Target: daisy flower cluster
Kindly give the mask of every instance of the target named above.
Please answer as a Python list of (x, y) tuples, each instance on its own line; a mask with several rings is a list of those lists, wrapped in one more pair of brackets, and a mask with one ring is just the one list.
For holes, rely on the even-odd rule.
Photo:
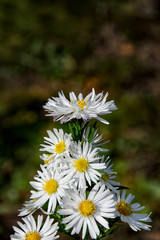
[[(99, 239), (112, 233), (117, 230), (121, 222), (126, 223), (135, 231), (143, 229), (149, 231), (151, 226), (147, 222), (151, 222), (150, 215), (138, 212), (145, 208), (138, 203), (132, 203), (134, 197), (131, 193), (127, 195), (125, 188), (120, 183), (115, 180), (117, 174), (113, 169), (113, 165), (109, 156), (105, 157), (108, 150), (104, 146), (103, 135), (98, 133), (95, 122), (100, 121), (105, 124), (109, 122), (99, 116), (104, 115), (112, 112), (116, 107), (113, 100), (107, 102), (107, 98), (108, 94), (103, 95), (103, 93), (96, 95), (93, 88), (92, 92), (85, 97), (80, 93), (77, 98), (74, 92), (69, 93), (69, 101), (65, 96), (63, 92), (58, 93), (59, 97), (54, 97), (48, 101), (44, 107), (48, 115), (53, 117), (53, 120), (67, 125), (68, 133), (63, 130), (54, 128), (47, 131), (47, 135), (41, 145), (40, 150), (41, 153), (40, 158), (42, 162), (33, 181), (30, 182), (32, 189), (30, 193), (30, 199), (24, 203), (23, 207), (19, 211), (19, 215), (22, 219), (24, 223), (18, 222), (19, 227), (13, 227), (15, 232), (11, 237), (12, 240), (16, 240), (20, 239), (25, 240), (50, 240), (59, 238), (58, 232), (62, 232), (66, 234), (70, 235), (76, 239), (86, 239), (90, 236), (91, 239)], [(37, 210), (41, 211), (43, 215), (38, 215), (36, 222), (33, 215)], [(47, 216), (43, 224), (43, 216)]]

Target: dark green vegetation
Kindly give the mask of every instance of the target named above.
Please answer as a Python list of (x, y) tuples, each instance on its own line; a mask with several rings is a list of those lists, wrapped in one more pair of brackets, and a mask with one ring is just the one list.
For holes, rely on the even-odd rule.
[(106, 146), (113, 161), (115, 169), (118, 173), (117, 178), (123, 185), (129, 187), (131, 192), (136, 194), (136, 200), (146, 207), (146, 211), (152, 211), (153, 225), (152, 232), (133, 233), (126, 225), (119, 230), (114, 239), (136, 239), (155, 240), (160, 238), (160, 210), (159, 206), (160, 198), (160, 156), (159, 152), (160, 146), (160, 113), (159, 109), (160, 93), (160, 34), (159, 5), (157, 0), (90, 0), (86, 1), (64, 0), (13, 0), (0, 0), (0, 147), (1, 151), (0, 158), (0, 166), (1, 170), (0, 179), (0, 233), (1, 239), (7, 239), (12, 232), (12, 225), (16, 225), (17, 217), (17, 211), (29, 197), (29, 192), (31, 188), (29, 184), (42, 162), (39, 158), (39, 144), (43, 142), (43, 137), (47, 135), (45, 130), (60, 127), (50, 118), (46, 117), (42, 107), (50, 96), (57, 96), (57, 91), (63, 90), (67, 95), (69, 91), (86, 94), (90, 92), (92, 87), (95, 87), (97, 93), (101, 91), (109, 92), (109, 100), (114, 99), (118, 110), (107, 116), (110, 126), (99, 125), (99, 131), (104, 133), (105, 140), (111, 140)]

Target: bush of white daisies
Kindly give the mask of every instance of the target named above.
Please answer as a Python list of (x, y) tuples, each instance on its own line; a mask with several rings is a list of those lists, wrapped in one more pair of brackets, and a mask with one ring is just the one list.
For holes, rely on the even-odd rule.
[[(51, 97), (43, 108), (47, 111), (47, 115), (52, 117), (54, 121), (60, 121), (61, 125), (67, 124), (68, 128), (68, 133), (64, 132), (63, 129), (58, 129), (48, 130), (40, 149), (42, 155), (40, 156), (42, 163), (39, 170), (34, 178), (30, 183), (33, 188), (31, 191), (30, 200), (26, 201), (18, 216), (22, 217), (23, 223), (18, 222), (19, 227), (13, 227), (15, 234), (11, 235), (11, 239), (16, 240), (20, 239), (25, 240), (51, 240), (59, 238), (57, 232), (61, 232), (69, 235), (76, 239), (100, 239), (113, 233), (117, 230), (121, 222), (127, 223), (135, 232), (142, 229), (149, 230), (151, 226), (146, 223), (152, 221), (148, 214), (138, 213), (145, 208), (138, 203), (133, 203), (134, 195), (125, 193), (127, 188), (121, 186), (119, 182), (115, 181), (116, 173), (113, 169), (113, 165), (110, 158), (106, 156), (107, 149), (103, 148), (103, 135), (99, 134), (96, 128), (96, 122), (100, 121), (105, 124), (110, 124), (100, 116), (111, 113), (116, 107), (113, 101), (106, 101), (108, 94), (99, 93), (97, 96), (92, 88), (92, 92), (85, 97), (80, 93), (77, 98), (73, 92), (69, 92), (69, 101), (65, 96), (63, 92), (58, 93), (59, 97)], [(35, 220), (33, 216), (36, 210), (41, 210), (42, 214), (38, 216)], [(44, 222), (43, 220), (44, 214), (46, 217)]]

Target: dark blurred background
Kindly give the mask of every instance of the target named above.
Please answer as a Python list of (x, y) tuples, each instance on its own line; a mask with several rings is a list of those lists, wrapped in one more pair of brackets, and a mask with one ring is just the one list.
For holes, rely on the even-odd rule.
[(50, 96), (57, 96), (58, 91), (63, 90), (67, 96), (69, 91), (74, 91), (77, 95), (80, 91), (86, 96), (94, 86), (96, 93), (109, 91), (109, 100), (114, 99), (119, 109), (106, 117), (111, 124), (107, 126), (98, 123), (99, 131), (104, 134), (105, 140), (112, 140), (106, 145), (114, 164), (114, 169), (118, 172), (117, 177), (121, 184), (130, 188), (129, 192), (136, 195), (135, 200), (146, 206), (145, 212), (152, 212), (152, 231), (135, 233), (126, 224), (110, 239), (115, 240), (139, 239), (144, 240), (160, 240), (160, 159), (160, 113), (159, 109), (160, 93), (160, 17), (159, 13), (160, 7), (158, 0), (83, 0), (79, 1), (71, 0), (0, 0), (0, 167), (1, 171), (0, 178), (0, 239), (8, 239), (13, 232), (12, 225), (16, 225), (18, 212), (25, 200), (29, 199), (31, 187), (29, 183), (33, 178), (41, 162), (39, 149), (47, 130), (60, 125), (53, 123), (52, 118), (46, 117), (42, 107)]

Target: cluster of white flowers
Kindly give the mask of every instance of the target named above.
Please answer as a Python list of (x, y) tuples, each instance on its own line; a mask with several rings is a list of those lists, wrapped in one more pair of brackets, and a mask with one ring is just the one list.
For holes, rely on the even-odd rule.
[[(57, 232), (58, 230), (72, 235), (81, 234), (83, 239), (88, 239), (88, 234), (92, 239), (96, 239), (102, 236), (111, 234), (120, 221), (127, 223), (135, 231), (143, 229), (150, 230), (150, 226), (144, 222), (152, 222), (148, 214), (136, 213), (143, 209), (139, 203), (130, 204), (135, 197), (131, 194), (125, 197), (126, 192), (120, 184), (114, 180), (116, 177), (116, 172), (112, 170), (113, 165), (109, 157), (105, 158), (105, 154), (108, 150), (101, 147), (103, 144), (103, 135), (99, 135), (94, 123), (89, 120), (95, 119), (107, 124), (109, 122), (99, 117), (105, 115), (116, 109), (113, 101), (106, 102), (107, 94), (103, 95), (103, 93), (96, 95), (94, 90), (84, 98), (81, 93), (77, 96), (72, 92), (69, 94), (70, 100), (67, 100), (63, 93), (59, 93), (59, 97), (50, 99), (44, 107), (53, 118), (57, 121), (68, 124), (71, 133), (66, 133), (61, 129), (55, 129), (47, 131), (49, 137), (44, 137), (44, 144), (41, 144), (42, 155), (40, 157), (44, 163), (40, 165), (41, 169), (30, 183), (34, 190), (31, 190), (30, 200), (26, 202), (20, 212), (19, 216), (22, 216), (25, 224), (18, 222), (21, 229), (14, 227), (15, 234), (10, 237), (14, 240), (20, 239), (27, 240), (49, 240), (58, 238)], [(44, 214), (48, 215), (42, 229), (41, 227), (43, 217), (39, 215), (37, 221), (37, 226), (32, 214), (39, 209)], [(54, 220), (56, 223), (52, 224)]]

